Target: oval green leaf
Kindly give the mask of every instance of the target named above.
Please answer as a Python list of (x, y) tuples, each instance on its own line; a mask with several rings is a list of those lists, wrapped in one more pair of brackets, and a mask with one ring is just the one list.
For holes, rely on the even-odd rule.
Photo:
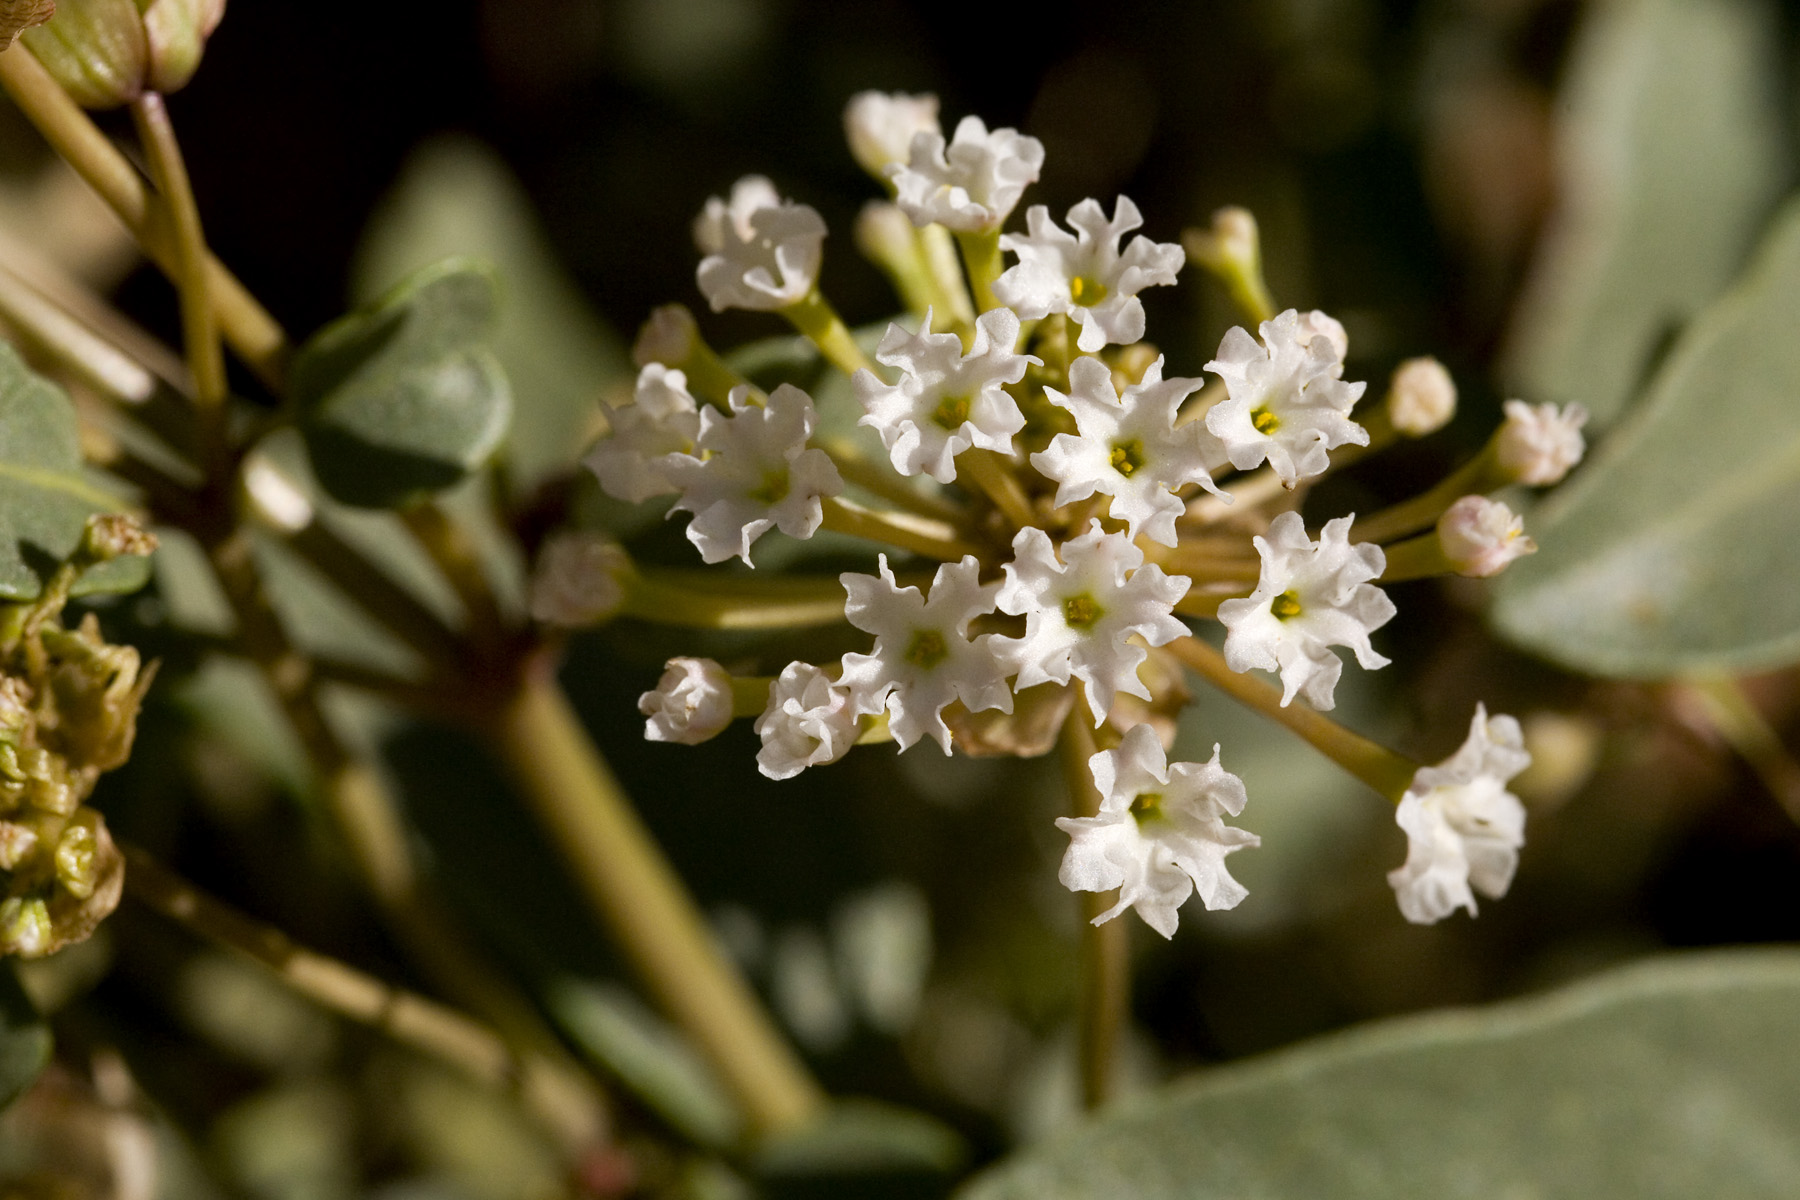
[(1784, 665), (1800, 658), (1800, 338), (1795, 337), (1795, 313), (1800, 311), (1800, 201), (1784, 209), (1746, 278), (1694, 323), (1674, 347), (1635, 419), (1607, 440), (1597, 458), (1537, 512), (1531, 526), (1541, 551), (1514, 565), (1498, 583), (1492, 615), (1498, 629), (1519, 644), (1566, 666), (1601, 675), (1653, 678), (1694, 671), (1750, 671)]
[(359, 508), (397, 508), (452, 486), (483, 465), (505, 439), (512, 411), (511, 392), (504, 371), (487, 345), (496, 320), (497, 284), (489, 268), (457, 258), (419, 272), (372, 305), (349, 314), (317, 333), (297, 355), (291, 377), (292, 396), (319, 482), (334, 499)]
[(1518, 307), (1503, 373), (1511, 390), (1537, 401), (1582, 402), (1601, 425), (1621, 413), (1665, 339), (1729, 284), (1781, 190), (1789, 166), (1778, 18), (1761, 0), (1623, 0), (1588, 7), (1559, 99), (1557, 208)]
[(1784, 950), (1705, 954), (1650, 961), (1541, 997), (1474, 1010), (1400, 1019), (1337, 1035), (1176, 1084), (1000, 1165), (960, 1193), (960, 1200), (1319, 1200), (1391, 1200), (1396, 1197), (1579, 1197), (1583, 1200), (1771, 1200), (1791, 1196), (1800, 1172), (1800, 1077), (1788, 1050), (1800, 1036), (1800, 953)]
[[(84, 466), (80, 452), (76, 415), (70, 400), (58, 387), (32, 372), (9, 345), (0, 342), (0, 600), (27, 601), (37, 598), (43, 582), (78, 546), (88, 515), (125, 508), (120, 498), (104, 488)], [(76, 595), (134, 591), (149, 580), (148, 559), (123, 557), (86, 572), (76, 584)]]
[(49, 1061), (53, 1038), (19, 985), (11, 964), (0, 964), (0, 1111), (7, 1106), (28, 1088)]

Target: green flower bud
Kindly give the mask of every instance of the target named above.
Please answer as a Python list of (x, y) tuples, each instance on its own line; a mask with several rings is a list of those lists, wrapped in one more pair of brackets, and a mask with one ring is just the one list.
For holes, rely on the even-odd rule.
[(225, 0), (58, 0), (53, 18), (24, 35), (25, 44), (75, 100), (87, 108), (106, 108), (124, 104), (149, 91), (169, 93), (184, 87), (199, 65), (207, 39), (224, 15)]
[(26, 29), (47, 22), (55, 12), (55, 0), (0, 0), (0, 52), (9, 47), (17, 36)]
[(56, 940), (47, 904), (41, 897), (12, 897), (0, 904), (0, 955), (13, 954), (28, 958), (38, 957), (50, 952)]
[(64, 830), (58, 842), (54, 857), (57, 880), (69, 893), (80, 899), (87, 899), (93, 893), (98, 871), (96, 839), (93, 830), (85, 825), (72, 822)]

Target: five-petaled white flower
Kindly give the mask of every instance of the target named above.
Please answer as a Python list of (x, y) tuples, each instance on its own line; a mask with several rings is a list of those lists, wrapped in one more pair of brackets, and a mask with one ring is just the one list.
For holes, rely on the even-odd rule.
[(712, 196), (694, 226), (695, 241), (705, 256), (697, 268), (697, 284), (715, 312), (736, 308), (767, 311), (783, 308), (798, 302), (810, 292), (818, 274), (826, 228), (821, 216), (811, 207), (782, 199), (767, 178), (747, 175), (734, 185), (729, 202)]
[(1368, 433), (1347, 416), (1367, 385), (1342, 382), (1343, 357), (1327, 326), (1317, 319), (1325, 315), (1288, 310), (1260, 325), (1261, 345), (1240, 327), (1233, 327), (1222, 340), (1217, 358), (1204, 366), (1225, 381), (1229, 397), (1209, 410), (1205, 418), (1208, 429), (1223, 441), (1225, 454), (1234, 467), (1245, 471), (1266, 461), (1285, 485), (1323, 472), (1329, 464), (1328, 451), (1346, 444), (1367, 445)]
[(845, 755), (860, 734), (860, 721), (853, 707), (851, 690), (833, 681), (826, 672), (813, 664), (797, 661), (789, 664), (771, 687), (767, 707), (753, 725), (763, 744), (756, 758), (760, 772), (771, 779), (781, 780), (793, 777), (810, 766), (834, 762)]
[(1535, 541), (1525, 534), (1522, 520), (1505, 504), (1480, 495), (1463, 496), (1450, 506), (1437, 523), (1437, 530), (1444, 556), (1459, 574), (1478, 578), (1496, 575), (1515, 559), (1537, 551)]
[(1368, 635), (1395, 616), (1396, 608), (1385, 593), (1371, 583), (1385, 570), (1385, 557), (1379, 545), (1349, 543), (1350, 516), (1326, 522), (1316, 543), (1308, 538), (1301, 516), (1290, 511), (1275, 517), (1266, 537), (1253, 539), (1262, 561), (1259, 585), (1249, 597), (1222, 602), (1217, 615), (1228, 631), (1223, 651), (1230, 668), (1241, 673), (1252, 668), (1281, 671), (1284, 707), (1302, 690), (1314, 707), (1326, 711), (1334, 706), (1333, 691), (1343, 663), (1328, 647), (1336, 644), (1351, 648), (1362, 668), (1375, 669), (1390, 661), (1373, 650)]
[(877, 638), (870, 654), (845, 654), (840, 684), (851, 691), (856, 713), (870, 716), (888, 710), (893, 737), (903, 751), (925, 734), (934, 738), (948, 755), (952, 733), (940, 714), (953, 700), (961, 699), (970, 712), (994, 709), (1011, 713), (1012, 696), (993, 633), (969, 639), (968, 626), (978, 616), (993, 612), (998, 583), (980, 584), (978, 561), (972, 556), (938, 567), (928, 601), (915, 586), (898, 587), (884, 554), (879, 559), (880, 578), (848, 572), (839, 576), (847, 593), (846, 620)]
[(926, 129), (915, 133), (907, 163), (892, 163), (886, 170), (896, 190), (896, 201), (917, 227), (937, 223), (960, 232), (995, 232), (1001, 227), (1029, 184), (1036, 181), (1044, 160), (1043, 143), (1007, 127), (989, 132), (981, 118), (969, 115), (960, 121), (947, 148), (941, 131)]
[(930, 131), (941, 137), (938, 96), (930, 94), (914, 95), (867, 90), (856, 94), (848, 102), (844, 114), (846, 136), (852, 155), (861, 167), (878, 178), (885, 179), (888, 167), (908, 160), (913, 139), (918, 132)]
[(1168, 576), (1155, 564), (1145, 565), (1143, 552), (1124, 534), (1107, 534), (1096, 520), (1084, 534), (1061, 544), (1061, 561), (1047, 534), (1033, 526), (1021, 530), (1013, 540), (1014, 561), (1003, 567), (1005, 579), (996, 599), (1001, 611), (1027, 617), (1024, 638), (1004, 640), (999, 647), (1017, 668), (1019, 691), (1047, 681), (1067, 683), (1072, 676), (1084, 682), (1087, 700), (1098, 727), (1112, 708), (1117, 691), (1149, 700), (1152, 695), (1137, 673), (1148, 651), (1131, 640), (1134, 635), (1157, 647), (1189, 632), (1171, 609), (1187, 592), (1191, 582), (1184, 576)]
[(734, 707), (731, 677), (718, 662), (706, 658), (678, 657), (669, 660), (656, 689), (642, 694), (639, 700), (639, 711), (648, 717), (645, 734), (646, 740), (694, 745), (709, 740), (724, 730), (732, 720)]
[(889, 451), (894, 470), (909, 476), (924, 472), (942, 484), (956, 479), (955, 456), (972, 446), (1010, 454), (1013, 437), (1026, 423), (1017, 403), (1001, 386), (1019, 381), (1035, 357), (1013, 353), (1019, 331), (1019, 317), (1002, 307), (980, 316), (972, 344), (966, 356), (956, 333), (930, 333), (931, 312), (928, 308), (920, 333), (914, 335), (891, 323), (875, 353), (878, 361), (901, 371), (899, 382), (890, 386), (866, 369), (857, 371), (851, 380), (855, 396), (867, 413), (858, 423), (874, 427)]
[(686, 534), (709, 564), (739, 555), (748, 564), (751, 544), (771, 527), (796, 538), (811, 538), (823, 520), (821, 498), (838, 495), (844, 487), (835, 465), (824, 451), (806, 446), (817, 420), (810, 397), (798, 388), (784, 383), (773, 391), (762, 407), (750, 403), (748, 387), (734, 388), (730, 394), (731, 416), (709, 406), (701, 414), (694, 454), (671, 454), (661, 460), (660, 468), (682, 495), (670, 510), (694, 513)]
[(1402, 913), (1411, 923), (1433, 924), (1461, 906), (1474, 916), (1477, 907), (1471, 887), (1492, 899), (1502, 897), (1511, 883), (1523, 842), (1524, 806), (1504, 785), (1531, 764), (1517, 720), (1505, 715), (1488, 718), (1484, 706), (1478, 704), (1466, 741), (1451, 757), (1438, 765), (1420, 768), (1397, 808), (1396, 821), (1409, 838), (1406, 863), (1388, 875)]
[(1178, 909), (1196, 889), (1207, 909), (1230, 909), (1248, 893), (1229, 873), (1224, 858), (1234, 850), (1261, 845), (1258, 835), (1224, 824), (1223, 817), (1240, 815), (1247, 799), (1242, 780), (1220, 767), (1218, 746), (1209, 763), (1169, 762), (1152, 726), (1142, 723), (1130, 729), (1116, 750), (1102, 751), (1089, 758), (1089, 768), (1101, 797), (1098, 815), (1087, 818), (1058, 818), (1056, 824), (1073, 838), (1060, 867), (1059, 880), (1072, 891), (1120, 890), (1119, 902), (1092, 921), (1099, 925), (1133, 906), (1147, 924), (1168, 939), (1178, 927)]
[(1554, 404), (1546, 403), (1533, 406), (1521, 400), (1507, 400), (1503, 406), (1506, 419), (1496, 436), (1495, 450), (1500, 467), (1508, 477), (1532, 486), (1546, 486), (1559, 482), (1582, 458), (1586, 444), (1580, 432), (1589, 415), (1581, 404), (1571, 404), (1559, 411)]
[(640, 369), (632, 401), (617, 407), (608, 406), (609, 431), (592, 448), (584, 462), (610, 496), (636, 504), (678, 490), (663, 471), (663, 460), (670, 454), (692, 451), (701, 422), (696, 401), (688, 391), (684, 372), (653, 362)]
[(1132, 344), (1144, 338), (1145, 314), (1138, 292), (1152, 285), (1173, 285), (1186, 257), (1181, 245), (1155, 243), (1143, 236), (1135, 237), (1121, 255), (1118, 244), (1123, 235), (1143, 224), (1140, 212), (1128, 197), (1119, 196), (1110, 222), (1098, 202), (1087, 198), (1070, 210), (1067, 220), (1074, 236), (1057, 226), (1044, 206), (1033, 206), (1026, 212), (1028, 235), (1003, 235), (1001, 248), (1015, 252), (1020, 260), (994, 283), (994, 296), (1029, 321), (1055, 313), (1065, 314), (1081, 325), (1077, 345), (1082, 352), (1095, 353), (1108, 344)]
[(1060, 507), (1100, 492), (1111, 496), (1110, 516), (1127, 522), (1133, 539), (1142, 533), (1166, 545), (1177, 545), (1176, 519), (1184, 512), (1184, 503), (1172, 490), (1192, 482), (1220, 495), (1211, 477), (1211, 468), (1223, 462), (1218, 444), (1200, 420), (1174, 425), (1181, 402), (1204, 382), (1187, 378), (1162, 379), (1162, 357), (1149, 366), (1138, 384), (1127, 386), (1122, 396), (1115, 391), (1109, 367), (1098, 358), (1080, 357), (1069, 366), (1070, 394), (1044, 388), (1047, 399), (1074, 414), (1080, 435), (1058, 434), (1044, 451), (1031, 455), (1032, 466), (1059, 484), (1054, 503)]

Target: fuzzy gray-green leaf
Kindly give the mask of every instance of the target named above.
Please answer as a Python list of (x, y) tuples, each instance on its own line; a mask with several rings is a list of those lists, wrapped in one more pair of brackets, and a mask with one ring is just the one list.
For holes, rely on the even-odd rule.
[(30, 1085), (49, 1060), (52, 1041), (51, 1035), (20, 987), (11, 964), (0, 964), (0, 1109), (4, 1109)]

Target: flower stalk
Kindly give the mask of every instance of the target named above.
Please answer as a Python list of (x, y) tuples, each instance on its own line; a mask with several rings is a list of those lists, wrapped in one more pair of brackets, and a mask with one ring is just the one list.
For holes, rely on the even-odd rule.
[[(1112, 907), (1119, 896), (1114, 892), (1080, 892), (1082, 916), (1079, 1028), (1079, 1063), (1083, 1102), (1090, 1111), (1103, 1106), (1115, 1093), (1117, 1048), (1129, 1006), (1129, 949), (1126, 924), (1117, 920), (1095, 925), (1092, 920)], [(1058, 756), (1076, 817), (1093, 818), (1100, 810), (1101, 799), (1089, 769), (1089, 760), (1098, 750), (1094, 732), (1078, 705), (1067, 715), (1058, 744)]]

